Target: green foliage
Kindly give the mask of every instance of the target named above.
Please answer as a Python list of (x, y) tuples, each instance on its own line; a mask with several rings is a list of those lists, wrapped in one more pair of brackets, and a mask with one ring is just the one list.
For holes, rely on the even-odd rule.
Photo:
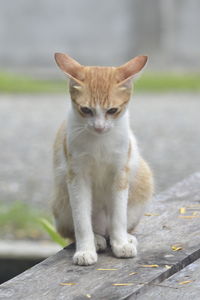
[(17, 201), (9, 205), (0, 202), (0, 226), (1, 230), (0, 233), (0, 237), (4, 239), (8, 238), (21, 239), (44, 239), (51, 238), (55, 242), (63, 247), (67, 246), (70, 242), (70, 240), (66, 240), (61, 237), (56, 231), (51, 222), (50, 217), (44, 214), (44, 212), (39, 211), (20, 201)]
[(55, 229), (49, 221), (43, 218), (40, 218), (39, 221), (42, 225), (43, 227), (49, 235), (53, 241), (62, 246), (63, 247), (64, 247), (68, 244), (70, 243), (68, 242), (64, 239), (57, 233)]
[(41, 214), (36, 210), (24, 203), (19, 201), (17, 201), (9, 205), (5, 205), (4, 203), (0, 203), (0, 229), (1, 227), (0, 236), (2, 238), (30, 238), (35, 239), (42, 238), (43, 235), (37, 221)]
[(136, 90), (138, 91), (155, 92), (164, 92), (173, 91), (180, 92), (189, 91), (193, 92), (200, 91), (200, 74), (180, 74), (158, 73), (147, 73), (142, 75), (140, 79), (135, 81)]
[(59, 81), (51, 80), (38, 80), (23, 76), (4, 72), (0, 72), (0, 92), (3, 93), (62, 93), (66, 92), (67, 86), (65, 81), (57, 80)]

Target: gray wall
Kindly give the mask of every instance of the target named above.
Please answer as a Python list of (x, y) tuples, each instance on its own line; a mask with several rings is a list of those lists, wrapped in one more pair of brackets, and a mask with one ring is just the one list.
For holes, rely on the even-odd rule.
[(200, 66), (200, 0), (103, 0), (99, 1), (91, 0), (18, 0), (12, 1), (0, 0), (0, 68), (23, 70), (43, 69), (57, 72), (52, 55), (56, 51), (68, 53), (84, 64), (114, 65), (122, 63), (134, 56), (143, 53), (150, 55), (150, 68), (187, 69), (198, 70)]

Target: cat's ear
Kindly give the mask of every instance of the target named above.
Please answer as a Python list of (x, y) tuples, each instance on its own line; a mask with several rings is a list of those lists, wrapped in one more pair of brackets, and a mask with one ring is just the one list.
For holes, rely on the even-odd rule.
[(123, 65), (117, 68), (117, 75), (118, 85), (123, 88), (130, 87), (131, 87), (133, 77), (140, 71), (142, 70), (146, 63), (148, 58), (147, 56), (137, 56)]
[(84, 79), (84, 70), (83, 72), (84, 67), (75, 60), (68, 55), (66, 54), (59, 53), (55, 53), (55, 60), (60, 69), (66, 74), (68, 75), (70, 79), (71, 79), (79, 84), (81, 84)]

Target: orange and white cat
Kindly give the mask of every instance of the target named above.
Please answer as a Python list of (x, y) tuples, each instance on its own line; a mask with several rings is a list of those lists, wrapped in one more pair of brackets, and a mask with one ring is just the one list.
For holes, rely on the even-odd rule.
[(147, 60), (147, 56), (140, 56), (136, 57), (120, 67), (93, 67), (83, 66), (66, 54), (56, 53), (55, 58), (58, 65), (70, 79), (70, 88), (71, 104), (67, 116), (67, 120), (63, 122), (57, 134), (54, 147), (55, 195), (53, 205), (53, 211), (58, 232), (64, 237), (76, 238), (76, 251), (73, 258), (75, 264), (82, 265), (91, 265), (97, 261), (97, 251), (105, 250), (107, 246), (106, 238), (109, 238), (113, 253), (117, 257), (134, 257), (137, 253), (137, 239), (131, 234), (143, 213), (146, 202), (152, 197), (153, 183), (151, 171), (139, 153), (136, 140), (130, 128), (128, 106), (131, 95), (133, 76), (143, 68)]

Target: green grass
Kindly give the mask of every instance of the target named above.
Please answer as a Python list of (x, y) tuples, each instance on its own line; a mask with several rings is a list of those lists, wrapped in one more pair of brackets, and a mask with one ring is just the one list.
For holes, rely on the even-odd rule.
[[(200, 91), (200, 74), (189, 74), (191, 73), (186, 74), (154, 73), (144, 73), (141, 77), (135, 81), (135, 87), (138, 92), (158, 92), (177, 91), (181, 92), (188, 91), (193, 92)], [(23, 76), (4, 72), (0, 72), (0, 93), (65, 93), (67, 89), (66, 80), (38, 80)]]
[(40, 240), (47, 239), (51, 238), (53, 241), (62, 246), (66, 246), (70, 241), (68, 240), (64, 240), (56, 231), (52, 224), (52, 221), (50, 217), (46, 215), (42, 212), (32, 208), (26, 204), (19, 201), (17, 201), (9, 205), (6, 205), (0, 202), (0, 229), (1, 227), (0, 236), (1, 239), (23, 239)]
[(19, 201), (13, 203), (8, 205), (0, 202), (0, 229), (1, 227), (0, 236), (2, 238), (10, 238), (19, 239), (24, 238), (37, 239), (44, 238), (45, 234), (42, 230), (41, 226), (39, 225), (38, 220), (44, 214)]
[(136, 81), (135, 86), (137, 90), (137, 91), (156, 92), (178, 91), (180, 92), (185, 91), (195, 92), (200, 91), (200, 74), (178, 74), (154, 73), (150, 74), (146, 73), (148, 74), (143, 74), (142, 77), (137, 80)]
[(0, 72), (0, 93), (62, 93), (66, 92), (67, 87), (66, 82), (67, 81), (57, 80), (37, 80), (32, 78), (14, 74), (4, 72)]
[(71, 242), (69, 241), (71, 240), (67, 240), (61, 237), (57, 232), (53, 226), (47, 219), (41, 218), (40, 217), (39, 221), (47, 233), (48, 233), (52, 240), (61, 246), (64, 247)]

